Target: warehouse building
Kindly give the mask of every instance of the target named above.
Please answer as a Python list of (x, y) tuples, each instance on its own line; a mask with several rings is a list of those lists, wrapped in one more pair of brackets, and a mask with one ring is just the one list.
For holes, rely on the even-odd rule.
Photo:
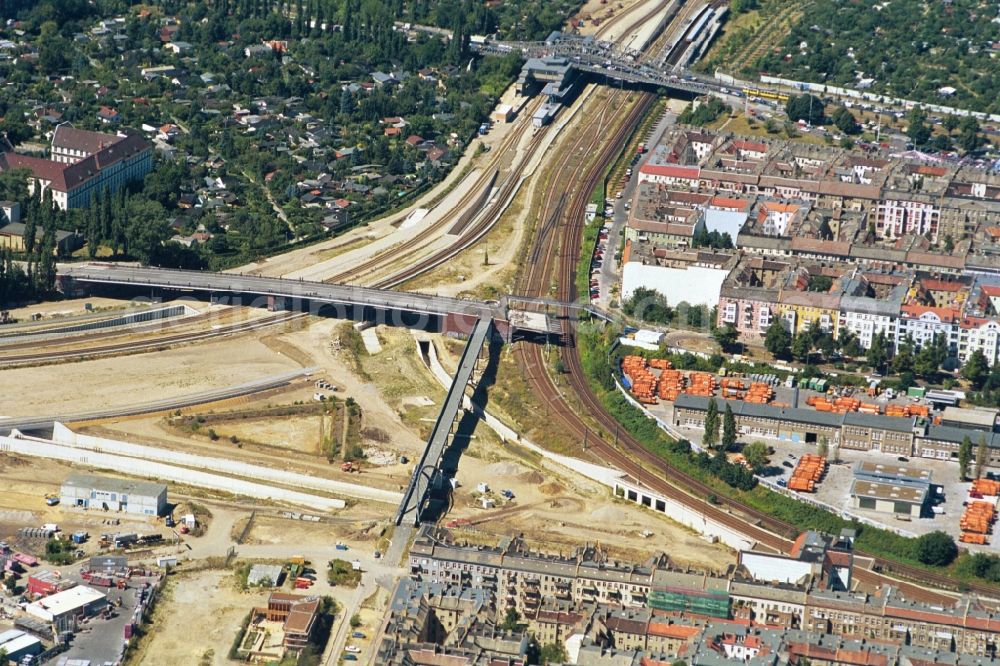
[(25, 611), (30, 615), (53, 625), (56, 632), (75, 631), (79, 619), (92, 615), (107, 605), (106, 595), (93, 588), (86, 586), (78, 586), (71, 589), (51, 595), (26, 606)]
[(43, 650), (43, 645), (39, 639), (20, 630), (12, 629), (0, 633), (0, 650), (3, 650), (8, 661), (20, 664), (25, 657), (40, 654)]
[(917, 518), (924, 514), (931, 494), (931, 473), (927, 471), (892, 465), (881, 465), (869, 462), (857, 462), (853, 468), (854, 476), (851, 491), (852, 504), (854, 508), (871, 510), (903, 516)]
[[(976, 436), (975, 432), (918, 421), (916, 417), (897, 417), (857, 412), (840, 413), (819, 411), (808, 408), (783, 407), (769, 404), (758, 404), (735, 400), (716, 400), (720, 410), (727, 405), (732, 409), (740, 436), (759, 437), (800, 443), (815, 444), (824, 436), (830, 444), (837, 444), (844, 449), (875, 451), (899, 456), (922, 455), (926, 457), (956, 457), (961, 436), (955, 441), (957, 433)], [(676, 427), (703, 429), (709, 398), (681, 393), (674, 402), (673, 423)], [(993, 436), (984, 432), (990, 451), (989, 464), (996, 464), (993, 460), (1000, 460), (1000, 434)], [(947, 450), (947, 455), (937, 455), (937, 444)], [(920, 453), (922, 440), (928, 453)]]
[(62, 484), (60, 496), (62, 505), (90, 509), (121, 512), (141, 515), (156, 516), (164, 514), (167, 506), (167, 487), (163, 484), (106, 477), (87, 474), (71, 474)]

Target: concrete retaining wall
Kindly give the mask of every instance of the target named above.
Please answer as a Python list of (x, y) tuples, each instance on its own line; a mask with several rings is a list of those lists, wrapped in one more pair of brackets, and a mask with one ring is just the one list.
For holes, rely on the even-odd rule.
[(132, 458), (67, 446), (40, 439), (9, 436), (0, 436), (0, 451), (59, 460), (100, 468), (112, 469), (116, 471), (141, 477), (176, 482), (198, 487), (227, 491), (239, 495), (260, 499), (282, 501), (323, 510), (341, 509), (347, 506), (343, 500), (321, 497), (251, 482), (146, 460)]
[(53, 442), (61, 445), (124, 456), (225, 473), (261, 481), (266, 481), (294, 487), (301, 487), (361, 499), (397, 504), (402, 500), (402, 493), (372, 488), (350, 483), (315, 477), (304, 474), (250, 464), (234, 460), (197, 455), (118, 441), (76, 433), (60, 423), (55, 423), (53, 430)]

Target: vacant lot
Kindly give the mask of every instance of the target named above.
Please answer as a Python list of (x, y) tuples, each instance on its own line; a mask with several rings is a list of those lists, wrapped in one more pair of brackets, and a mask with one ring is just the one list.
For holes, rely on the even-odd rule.
[(50, 414), (54, 411), (72, 413), (132, 405), (156, 399), (163, 399), (232, 386), (299, 368), (297, 363), (272, 351), (251, 336), (243, 336), (206, 344), (199, 344), (150, 353), (62, 364), (43, 368), (15, 368), (0, 371), (0, 379), (5, 385), (18, 387), (18, 391), (8, 391), (0, 396), (0, 416), (30, 416)]
[(140, 665), (159, 666), (166, 664), (182, 664), (189, 665), (208, 664), (220, 666), (231, 663), (226, 657), (243, 619), (252, 607), (266, 605), (267, 592), (240, 592), (234, 585), (235, 578), (230, 570), (209, 570), (188, 574), (180, 573), (169, 581), (166, 593), (157, 608), (135, 663)]

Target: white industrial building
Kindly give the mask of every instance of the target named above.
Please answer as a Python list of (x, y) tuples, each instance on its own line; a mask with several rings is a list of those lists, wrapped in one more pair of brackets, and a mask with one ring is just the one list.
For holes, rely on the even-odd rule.
[(45, 622), (53, 624), (56, 631), (60, 632), (76, 630), (77, 619), (96, 613), (107, 605), (106, 595), (93, 588), (86, 586), (79, 586), (54, 594), (27, 605), (24, 610), (29, 614)]
[(680, 302), (684, 301), (693, 306), (701, 305), (714, 306), (718, 301), (723, 282), (728, 274), (728, 269), (693, 265), (685, 268), (651, 265), (630, 261), (623, 266), (622, 299), (628, 299), (638, 287), (645, 287), (657, 291), (663, 295), (671, 307), (676, 307)]
[(62, 505), (90, 509), (121, 512), (152, 516), (162, 515), (166, 511), (167, 499), (167, 488), (164, 484), (113, 478), (87, 474), (71, 474), (62, 484), (60, 496)]

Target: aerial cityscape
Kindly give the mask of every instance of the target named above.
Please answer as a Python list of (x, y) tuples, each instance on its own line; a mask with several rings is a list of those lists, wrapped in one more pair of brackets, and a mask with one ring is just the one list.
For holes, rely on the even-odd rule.
[(0, 394), (0, 666), (573, 666), (1000, 666), (1000, 124), (1000, 5), (980, 0), (3, 0), (0, 8)]

